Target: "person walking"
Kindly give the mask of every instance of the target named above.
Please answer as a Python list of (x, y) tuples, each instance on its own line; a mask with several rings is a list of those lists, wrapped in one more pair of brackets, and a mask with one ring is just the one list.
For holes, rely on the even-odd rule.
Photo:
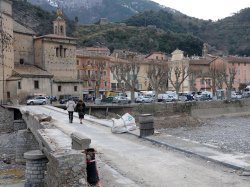
[(70, 98), (68, 102), (66, 104), (67, 109), (69, 118), (69, 123), (72, 123), (73, 121), (73, 115), (76, 105), (72, 98)]
[(79, 100), (76, 106), (75, 111), (78, 112), (79, 117), (80, 121), (80, 124), (82, 124), (82, 119), (84, 119), (86, 105), (85, 104), (82, 100)]

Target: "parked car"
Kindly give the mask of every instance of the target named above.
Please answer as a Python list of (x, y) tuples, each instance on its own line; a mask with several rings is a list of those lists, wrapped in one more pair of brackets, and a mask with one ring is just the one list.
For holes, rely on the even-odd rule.
[(32, 105), (37, 104), (44, 105), (48, 103), (48, 101), (46, 97), (42, 96), (38, 96), (27, 100), (26, 104), (27, 102), (27, 105)]
[(177, 97), (176, 97), (173, 95), (169, 95), (163, 100), (166, 102), (172, 102), (177, 101)]
[(231, 95), (231, 98), (234, 99), (241, 99), (242, 98), (242, 94), (237, 92), (233, 92)]
[(118, 96), (114, 97), (112, 102), (115, 103), (123, 103), (124, 104), (131, 103), (131, 100), (126, 97), (122, 96)]
[(46, 98), (51, 101), (57, 101), (57, 97), (55, 96), (47, 96)]
[(146, 96), (141, 96), (136, 99), (136, 102), (139, 103), (152, 103), (155, 99), (155, 98), (149, 95), (144, 95)]
[(114, 97), (110, 96), (105, 98), (104, 98), (100, 101), (103, 103), (112, 103), (114, 99)]
[(201, 96), (199, 98), (200, 101), (207, 101), (212, 99), (210, 95), (208, 94), (201, 94)]
[(67, 103), (71, 98), (76, 104), (79, 100), (79, 96), (73, 96), (67, 95), (69, 96), (65, 95), (65, 98), (59, 100), (60, 105), (61, 104), (64, 104)]
[(80, 100), (79, 96), (71, 96), (70, 98), (76, 103)]
[(59, 103), (61, 104), (65, 104), (69, 99), (70, 96), (71, 98), (71, 95), (60, 95), (59, 98)]

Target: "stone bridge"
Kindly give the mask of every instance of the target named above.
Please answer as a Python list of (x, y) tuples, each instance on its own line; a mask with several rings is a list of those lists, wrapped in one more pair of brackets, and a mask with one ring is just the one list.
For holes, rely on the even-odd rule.
[[(37, 184), (51, 187), (72, 186), (87, 186), (86, 159), (86, 155), (84, 151), (91, 145), (95, 148), (96, 144), (92, 144), (95, 139), (90, 139), (87, 132), (96, 133), (94, 138), (99, 139), (101, 134), (95, 130), (83, 125), (80, 129), (79, 124), (68, 124), (67, 111), (51, 106), (47, 105), (45, 106), (7, 106), (8, 110), (5, 112), (3, 121), (7, 119), (14, 121), (13, 126), (0, 126), (1, 130), (5, 129), (7, 131), (11, 129), (17, 131), (17, 143), (15, 153), (16, 161), (21, 162), (26, 162), (26, 180), (27, 184)], [(183, 104), (171, 103), (167, 105), (163, 104), (144, 105), (135, 105), (133, 110), (136, 110), (142, 113), (148, 112), (153, 113), (158, 111), (171, 112), (185, 112), (190, 113), (190, 115), (203, 117), (205, 114), (210, 117), (214, 115), (223, 115), (231, 113), (238, 114), (246, 113), (250, 112), (250, 103), (249, 99), (230, 103), (221, 102), (185, 103)], [(111, 139), (99, 140), (107, 151), (110, 148), (109, 142), (119, 142), (109, 135)], [(131, 106), (125, 107), (119, 106), (120, 110), (132, 110)], [(93, 120), (88, 115), (85, 119), (94, 124), (97, 119)], [(113, 150), (119, 150), (121, 144), (116, 143)], [(102, 106), (103, 111), (107, 112), (107, 106)], [(102, 123), (109, 125), (109, 121), (102, 120)], [(79, 119), (75, 116), (75, 122)], [(113, 106), (115, 111), (119, 111)], [(112, 154), (109, 150), (108, 154)], [(102, 108), (97, 106), (97, 109)], [(122, 156), (118, 154), (117, 157)]]
[[(65, 133), (62, 129), (58, 128), (61, 124), (56, 118), (52, 118), (50, 115), (39, 112), (32, 107), (21, 106), (19, 107), (9, 107), (9, 110), (14, 110), (14, 118), (19, 118), (14, 120), (14, 129), (19, 131), (17, 133), (16, 158), (16, 162), (26, 162), (26, 184), (32, 186), (47, 186), (51, 187), (72, 186), (87, 186), (86, 161), (86, 153), (83, 151), (89, 147), (91, 140), (80, 133), (70, 131)], [(62, 112), (67, 116), (66, 111), (61, 111), (51, 106), (47, 111)]]

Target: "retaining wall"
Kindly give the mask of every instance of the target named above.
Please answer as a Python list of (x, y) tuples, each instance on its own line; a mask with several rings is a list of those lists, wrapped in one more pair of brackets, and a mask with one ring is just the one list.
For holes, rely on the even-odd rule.
[(12, 132), (14, 129), (13, 125), (14, 117), (14, 111), (10, 109), (7, 109), (1, 106), (0, 107), (0, 131), (1, 133)]

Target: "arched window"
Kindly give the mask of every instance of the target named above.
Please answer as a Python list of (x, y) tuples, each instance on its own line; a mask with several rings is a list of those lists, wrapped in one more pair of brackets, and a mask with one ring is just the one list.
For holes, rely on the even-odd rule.
[(63, 52), (63, 47), (64, 46), (60, 45), (60, 57), (64, 57), (62, 56)]
[(57, 26), (55, 26), (55, 28), (54, 33), (57, 34), (58, 34), (57, 31)]
[(64, 30), (63, 26), (60, 26), (60, 33), (63, 34), (64, 34), (64, 31), (63, 28)]

